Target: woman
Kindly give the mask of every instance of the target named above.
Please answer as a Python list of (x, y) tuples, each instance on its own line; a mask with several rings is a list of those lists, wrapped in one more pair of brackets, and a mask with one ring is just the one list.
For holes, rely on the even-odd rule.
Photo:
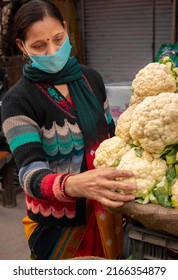
[(34, 0), (23, 5), (17, 12), (14, 22), (14, 37), (19, 48), (24, 56), (30, 58), (30, 62), (25, 65), (23, 71), (23, 76), (8, 92), (3, 100), (2, 111), (3, 129), (19, 170), (19, 179), (26, 196), (27, 215), (23, 220), (26, 235), (31, 252), (31, 259), (63, 259), (89, 255), (114, 259), (120, 257), (122, 252), (122, 215), (114, 216), (105, 209), (109, 207), (117, 208), (127, 201), (135, 199), (133, 195), (120, 194), (112, 191), (114, 189), (130, 191), (136, 189), (135, 185), (122, 183), (114, 179), (118, 177), (129, 177), (133, 174), (128, 171), (119, 171), (114, 168), (98, 169), (93, 169), (93, 161), (96, 149), (103, 140), (114, 135), (114, 124), (109, 109), (104, 86), (101, 76), (94, 70), (80, 65), (75, 57), (70, 57), (71, 47), (67, 31), (67, 25), (59, 11), (53, 4), (38, 0)]

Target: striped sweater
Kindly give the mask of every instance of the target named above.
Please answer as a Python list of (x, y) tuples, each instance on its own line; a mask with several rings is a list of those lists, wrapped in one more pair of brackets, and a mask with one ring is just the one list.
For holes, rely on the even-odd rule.
[[(7, 93), (2, 104), (2, 116), (3, 130), (8, 142), (19, 170), (19, 180), (24, 190), (26, 197), (27, 214), (34, 221), (46, 224), (65, 226), (82, 225), (85, 221), (85, 198), (80, 198), (75, 201), (61, 200), (59, 188), (59, 182), (61, 174), (66, 173), (71, 173), (76, 174), (87, 170), (86, 160), (84, 154), (84, 141), (82, 133), (78, 124), (77, 116), (74, 108), (52, 85), (44, 84), (43, 87), (46, 91), (42, 91), (32, 82), (23, 76)], [(94, 93), (105, 110), (105, 114), (110, 130), (110, 135), (113, 136), (114, 132), (114, 123), (111, 116), (109, 108), (104, 85), (101, 76), (94, 70), (90, 69), (86, 66), (82, 66), (82, 71), (89, 83)], [(93, 150), (90, 155), (94, 156)]]

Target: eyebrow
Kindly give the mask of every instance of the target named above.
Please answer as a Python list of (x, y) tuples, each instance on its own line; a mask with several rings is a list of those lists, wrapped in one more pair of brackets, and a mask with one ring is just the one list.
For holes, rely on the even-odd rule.
[(54, 37), (58, 35), (63, 35), (64, 33), (64, 31), (63, 31), (61, 32), (60, 32), (55, 35), (54, 36)]
[[(33, 46), (35, 44), (41, 43), (45, 41), (46, 41), (46, 39), (42, 39), (37, 41), (36, 41), (31, 44)], [(64, 34), (64, 32), (61, 32), (56, 34), (52, 37), (54, 38), (58, 36), (60, 36)]]

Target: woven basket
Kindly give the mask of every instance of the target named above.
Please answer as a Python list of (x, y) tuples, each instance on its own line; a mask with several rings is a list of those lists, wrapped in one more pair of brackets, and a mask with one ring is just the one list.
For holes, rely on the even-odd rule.
[[(125, 215), (136, 221), (140, 222), (146, 229), (153, 231), (160, 232), (173, 235), (178, 237), (178, 209), (169, 208), (154, 204), (145, 204), (145, 205), (137, 203), (133, 201), (132, 202), (128, 202), (126, 203), (121, 207), (117, 209), (117, 212), (120, 212)], [(116, 210), (114, 210), (115, 212), (116, 214)]]

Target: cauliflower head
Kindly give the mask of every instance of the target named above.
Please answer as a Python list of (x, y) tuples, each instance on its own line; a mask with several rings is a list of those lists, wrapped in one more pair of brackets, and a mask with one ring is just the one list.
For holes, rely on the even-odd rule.
[(171, 191), (172, 194), (171, 199), (172, 207), (176, 208), (177, 210), (178, 208), (178, 178), (172, 186)]
[(131, 120), (132, 112), (136, 106), (135, 104), (130, 106), (118, 117), (120, 118), (117, 119), (115, 131), (115, 135), (120, 137), (126, 141), (126, 143), (129, 143), (131, 139), (130, 132)]
[(165, 92), (155, 96), (146, 97), (143, 101), (136, 106), (132, 114), (130, 132), (130, 134), (133, 140), (139, 142), (142, 148), (146, 151), (152, 153), (158, 154), (162, 152), (166, 146), (178, 143), (178, 94), (174, 93)]
[(131, 149), (130, 145), (126, 143), (123, 139), (117, 136), (114, 136), (114, 137), (107, 139), (102, 142), (97, 149), (95, 153), (94, 166), (95, 168), (99, 168), (116, 166), (118, 165), (120, 160), (125, 153), (130, 149)]
[(121, 178), (122, 182), (132, 182), (137, 184), (138, 188), (134, 194), (136, 198), (142, 198), (144, 199), (149, 194), (153, 187), (156, 182), (160, 182), (165, 175), (166, 174), (167, 166), (166, 161), (161, 158), (155, 158), (149, 153), (145, 151), (143, 151), (142, 155), (139, 157), (136, 152), (136, 148), (132, 148), (124, 155), (123, 156), (118, 166), (117, 167), (118, 170), (129, 170), (133, 171), (134, 177), (129, 178)]
[(130, 100), (130, 104), (140, 103), (142, 101), (148, 96), (155, 96), (163, 92), (175, 92), (176, 90), (176, 80), (174, 75), (170, 68), (171, 67), (166, 64), (162, 64), (158, 62), (152, 62), (147, 65), (136, 74), (135, 78), (132, 82), (132, 91), (133, 93)]

